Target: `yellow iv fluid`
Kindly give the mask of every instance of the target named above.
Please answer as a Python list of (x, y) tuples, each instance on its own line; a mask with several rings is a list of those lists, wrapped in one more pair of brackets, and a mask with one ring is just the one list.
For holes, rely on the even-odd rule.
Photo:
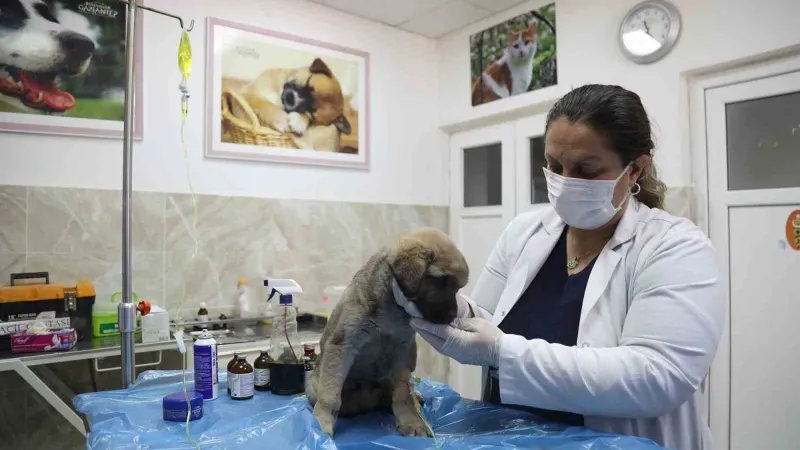
[(179, 46), (178, 61), (179, 70), (185, 81), (187, 80), (191, 73), (192, 65), (192, 60), (191, 47), (188, 33), (184, 30), (182, 34)]

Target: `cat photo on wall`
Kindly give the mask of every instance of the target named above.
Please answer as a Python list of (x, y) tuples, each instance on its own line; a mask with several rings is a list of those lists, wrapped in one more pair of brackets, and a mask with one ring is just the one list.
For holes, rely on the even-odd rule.
[(555, 7), (554, 3), (517, 16), (497, 25), (474, 34), (470, 36), (471, 82), (471, 105), (475, 106), (532, 91), (557, 84), (556, 28)]

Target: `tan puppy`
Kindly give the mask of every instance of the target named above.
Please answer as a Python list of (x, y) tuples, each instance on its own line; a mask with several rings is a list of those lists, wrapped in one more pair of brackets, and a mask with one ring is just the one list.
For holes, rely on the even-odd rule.
[[(268, 69), (252, 82), (242, 88), (240, 92), (257, 114), (262, 125), (267, 126), (281, 133), (290, 132), (300, 136), (304, 135), (310, 126), (331, 127), (338, 133), (350, 134), (351, 126), (344, 113), (345, 106), (341, 86), (331, 70), (320, 58), (316, 58), (309, 67), (294, 69)], [(233, 114), (240, 118), (247, 117), (244, 113), (234, 108)]]
[(411, 231), (373, 255), (355, 275), (331, 314), (321, 338), (317, 367), (308, 378), (307, 397), (314, 407), (313, 412), (325, 433), (333, 435), (336, 417), (359, 414), (377, 409), (389, 409), (394, 413), (399, 431), (403, 436), (429, 436), (428, 428), (417, 412), (413, 403), (410, 377), (416, 366), (415, 332), (409, 324), (410, 317), (395, 301), (391, 284), (395, 278), (401, 290), (417, 307), (426, 320), (441, 324), (450, 323), (457, 315), (456, 292), (468, 282), (468, 267), (464, 256), (444, 233), (431, 227)]

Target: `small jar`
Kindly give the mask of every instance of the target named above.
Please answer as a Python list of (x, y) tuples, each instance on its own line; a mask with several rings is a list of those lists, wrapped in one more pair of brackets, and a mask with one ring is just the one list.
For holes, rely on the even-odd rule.
[(309, 357), (310, 361), (315, 362), (317, 358), (317, 355), (315, 351), (315, 346), (312, 344), (304, 344), (303, 346), (304, 352), (304, 356)]
[(234, 353), (232, 358), (227, 365), (227, 392), (229, 396), (231, 393), (231, 384), (232, 378), (231, 373), (231, 369), (236, 362), (238, 357), (239, 353)]
[(262, 350), (260, 356), (255, 360), (253, 365), (254, 369), (254, 388), (258, 391), (270, 391), (270, 375), (269, 364), (273, 362), (273, 361), (266, 350)]
[(198, 321), (201, 322), (208, 322), (209, 320), (209, 313), (206, 306), (206, 303), (202, 302), (200, 304), (200, 308), (198, 311)]
[(231, 368), (231, 393), (230, 395), (233, 400), (245, 400), (252, 399), (254, 394), (254, 368), (247, 361), (245, 355), (238, 355), (235, 363)]

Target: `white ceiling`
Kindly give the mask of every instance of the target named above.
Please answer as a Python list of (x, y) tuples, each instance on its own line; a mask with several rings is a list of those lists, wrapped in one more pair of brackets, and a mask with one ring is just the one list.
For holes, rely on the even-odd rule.
[(432, 38), (437, 38), (521, 3), (526, 0), (309, 0), (322, 5), (368, 19), (387, 24), (391, 26)]

